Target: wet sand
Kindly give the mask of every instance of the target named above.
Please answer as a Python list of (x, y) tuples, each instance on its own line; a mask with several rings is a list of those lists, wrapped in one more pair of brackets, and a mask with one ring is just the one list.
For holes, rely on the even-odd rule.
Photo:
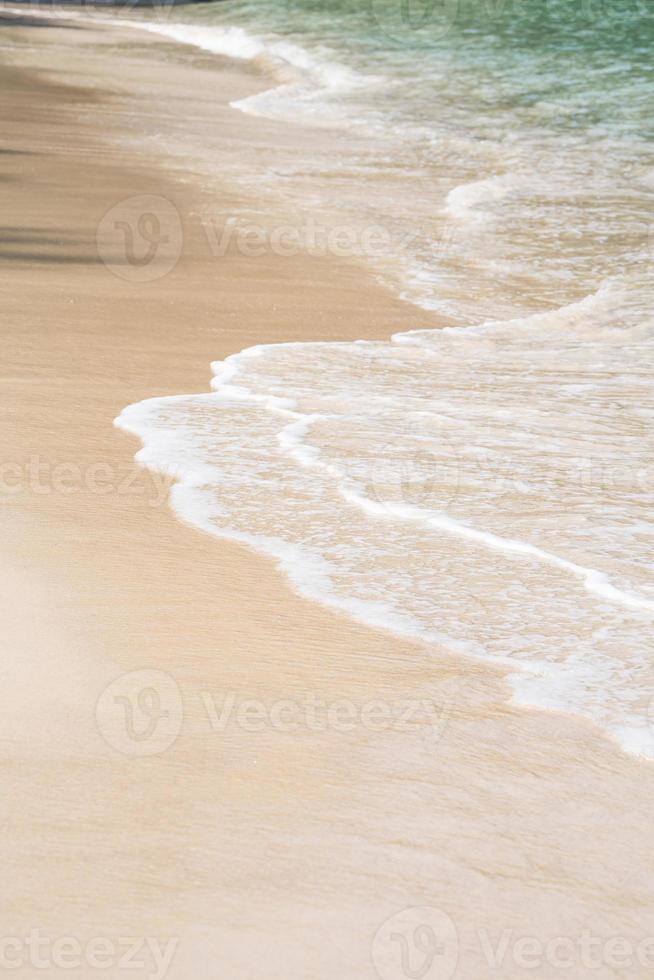
[[(80, 976), (332, 978), (482, 977), (650, 977), (654, 958), (654, 876), (650, 844), (654, 789), (651, 765), (629, 757), (592, 727), (556, 714), (512, 708), (502, 672), (359, 626), (294, 594), (272, 563), (234, 544), (214, 540), (178, 523), (166, 505), (166, 485), (133, 465), (136, 442), (111, 426), (123, 406), (150, 396), (208, 390), (209, 363), (254, 343), (387, 336), (395, 330), (438, 325), (434, 319), (392, 297), (359, 262), (331, 257), (212, 255), (199, 216), (208, 208), (228, 216), (244, 203), (232, 186), (220, 189), (220, 161), (303, 136), (298, 130), (242, 115), (226, 104), (264, 84), (255, 72), (145, 34), (78, 21), (5, 16), (0, 23), (0, 72), (3, 354), (1, 375), (3, 540), (1, 565), (5, 644), (0, 721), (3, 895), (0, 916), (2, 950), (16, 977), (71, 975)], [(95, 233), (112, 207), (129, 223), (143, 205), (125, 200), (152, 194), (174, 205), (182, 226), (181, 256), (170, 273), (149, 281), (131, 281), (133, 270), (99, 257)], [(125, 961), (128, 937), (173, 944), (166, 970), (142, 943), (129, 973)], [(442, 945), (420, 952), (419, 925), (435, 928)], [(216, 165), (191, 160), (205, 132)], [(374, 939), (383, 922), (406, 909), (437, 909), (408, 914)], [(34, 929), (44, 938), (39, 966), (27, 939)], [(503, 941), (504, 962), (494, 965), (488, 949)], [(410, 960), (402, 966), (401, 943), (390, 935), (404, 934)], [(90, 947), (104, 939), (104, 969)], [(590, 953), (579, 944), (587, 932), (596, 940)]]

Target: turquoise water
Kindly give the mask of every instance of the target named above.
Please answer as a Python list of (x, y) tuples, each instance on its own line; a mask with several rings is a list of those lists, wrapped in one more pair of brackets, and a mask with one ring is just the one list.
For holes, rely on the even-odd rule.
[(652, 99), (654, 80), (654, 10), (648, 0), (518, 0), (375, 0), (327, 3), (310, 0), (241, 2), (226, 1), (196, 8), (188, 19), (209, 25), (236, 25), (269, 38), (283, 39), (334, 57), (364, 74), (382, 74), (394, 83), (377, 107), (381, 113), (438, 127), (440, 101), (453, 102), (458, 89), (466, 95), (457, 115), (475, 132), (483, 133), (490, 117), (508, 122), (512, 114), (534, 123), (540, 116), (556, 129), (607, 127), (610, 131), (644, 138), (654, 127)]
[[(142, 463), (178, 476), (171, 501), (180, 518), (216, 536), (234, 538), (274, 557), (300, 592), (365, 622), (415, 639), (433, 648), (503, 665), (519, 703), (578, 714), (604, 727), (628, 750), (654, 758), (654, 288), (654, 156), (652, 138), (654, 15), (644, 0), (514, 3), (441, 0), (423, 8), (409, 0), (358, 3), (224, 2), (174, 10), (148, 28), (200, 49), (236, 59), (255, 67), (264, 90), (233, 105), (247, 114), (277, 120), (253, 156), (241, 145), (235, 172), (216, 167), (220, 180), (233, 179), (252, 194), (252, 210), (356, 230), (374, 226), (385, 232), (384, 248), (359, 253), (386, 284), (414, 304), (438, 314), (445, 329), (405, 332), (374, 342), (295, 344), (253, 348), (214, 366), (214, 394), (155, 399), (127, 408), (117, 423), (143, 439)], [(303, 124), (289, 139), (288, 121)]]
[[(332, 157), (285, 161), (278, 190), (295, 199), (295, 205), (366, 226), (382, 219), (391, 244), (382, 258), (395, 269), (396, 288), (406, 297), (459, 323), (532, 313), (583, 298), (614, 276), (627, 277), (646, 304), (653, 255), (654, 169), (654, 10), (647, 0), (437, 0), (368, 0), (364, 3), (260, 0), (253, 2), (224, 1), (171, 10), (159, 30), (197, 46), (255, 64), (275, 82), (268, 90), (237, 105), (249, 113), (347, 130), (369, 140), (363, 151), (338, 161), (344, 173), (335, 180)], [(303, 177), (311, 173), (311, 188), (303, 193)]]

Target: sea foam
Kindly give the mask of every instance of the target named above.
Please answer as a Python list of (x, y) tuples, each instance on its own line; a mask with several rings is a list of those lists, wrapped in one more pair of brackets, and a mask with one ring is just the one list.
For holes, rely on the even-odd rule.
[[(268, 38), (258, 36), (237, 25), (213, 25), (180, 23), (163, 23), (156, 21), (122, 21), (126, 26), (135, 27), (225, 57), (257, 63), (278, 83), (260, 93), (232, 102), (233, 107), (252, 114), (282, 118), (309, 115), (314, 122), (325, 117), (324, 95), (342, 92), (359, 87), (378, 84), (379, 80), (374, 76), (364, 76), (336, 60), (330, 50), (309, 50), (298, 44), (280, 37)], [(337, 119), (342, 122), (340, 112)]]
[(654, 679), (654, 576), (651, 565), (654, 437), (641, 394), (652, 384), (654, 331), (615, 323), (610, 287), (581, 302), (522, 321), (488, 323), (481, 328), (404, 333), (386, 342), (298, 343), (253, 347), (214, 365), (213, 394), (152, 399), (125, 409), (116, 424), (142, 438), (141, 464), (176, 475), (171, 504), (181, 519), (212, 534), (236, 539), (274, 557), (299, 591), (368, 624), (429, 644), (437, 652), (484, 659), (506, 669), (518, 703), (571, 712), (595, 721), (631, 751), (654, 757), (649, 697)]

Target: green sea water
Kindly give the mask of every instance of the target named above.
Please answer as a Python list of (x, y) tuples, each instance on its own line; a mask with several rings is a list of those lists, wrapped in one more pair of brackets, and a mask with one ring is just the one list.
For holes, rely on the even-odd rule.
[[(576, 713), (610, 731), (626, 749), (654, 758), (654, 574), (654, 399), (654, 144), (652, 140), (654, 12), (648, 0), (375, 0), (320, 2), (316, 0), (223, 0), (171, 11), (148, 28), (200, 50), (199, 66), (211, 72), (211, 54), (246, 64), (259, 91), (232, 104), (251, 117), (247, 130), (256, 145), (220, 132), (204, 133), (203, 169), (216, 172), (218, 208), (223, 180), (239, 181), (243, 210), (220, 219), (298, 226), (308, 221), (353, 232), (373, 225), (386, 234), (383, 250), (357, 254), (393, 291), (425, 310), (425, 330), (407, 332), (399, 314), (395, 337), (364, 342), (272, 345), (239, 354), (216, 366), (215, 394), (149, 401), (126, 410), (119, 423), (143, 439), (147, 464), (180, 476), (172, 504), (182, 519), (220, 537), (232, 537), (274, 557), (299, 592), (366, 623), (418, 639), (434, 649), (493, 661), (508, 669), (514, 696), (520, 703)], [(328, 265), (336, 286), (342, 266)]]
[(507, 110), (535, 118), (540, 107), (549, 125), (574, 128), (604, 126), (613, 131), (640, 136), (651, 135), (654, 125), (654, 7), (649, 0), (376, 0), (324, 2), (320, 0), (226, 0), (194, 9), (191, 17), (197, 24), (239, 26), (266, 39), (293, 43), (322, 58), (347, 65), (363, 75), (383, 75), (392, 87), (377, 111), (437, 125), (440, 102), (456, 94), (459, 81), (466, 105), (474, 97), (473, 112), (506, 119)]
[[(403, 295), (460, 322), (536, 311), (584, 297), (615, 276), (628, 276), (640, 306), (646, 303), (652, 263), (654, 199), (654, 8), (648, 0), (333, 0), (222, 0), (173, 10), (161, 32), (214, 53), (257, 64), (272, 80), (267, 90), (237, 105), (252, 114), (347, 130), (371, 141), (362, 155), (339, 162), (353, 181), (329, 177), (334, 158), (286, 161), (280, 191), (297, 196), (296, 207), (342, 213), (345, 220), (371, 223), (382, 215), (392, 241), (405, 243), (385, 256), (395, 266)], [(292, 181), (294, 165), (298, 174), (313, 174), (309, 196), (302, 199), (302, 180)]]

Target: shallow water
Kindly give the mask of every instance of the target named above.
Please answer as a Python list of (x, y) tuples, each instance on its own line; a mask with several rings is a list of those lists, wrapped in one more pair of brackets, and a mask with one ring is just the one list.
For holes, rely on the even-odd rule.
[(149, 23), (150, 28), (213, 52), (255, 63), (276, 81), (267, 91), (236, 103), (245, 112), (347, 129), (369, 138), (355, 160), (317, 154), (292, 156), (283, 165), (241, 176), (245, 185), (264, 184), (319, 217), (337, 214), (357, 227), (382, 226), (386, 242), (365, 254), (391, 272), (404, 296), (464, 324), (564, 305), (596, 290), (607, 277), (638, 269), (650, 278), (654, 244), (651, 228), (654, 196), (653, 99), (654, 8), (643, 0), (496, 0), (374, 0), (323, 5), (310, 0), (229, 2), (170, 11)]
[(125, 410), (118, 423), (144, 439), (143, 463), (179, 475), (172, 500), (179, 517), (218, 535), (235, 537), (276, 556), (299, 590), (364, 620), (460, 654), (491, 659), (510, 668), (516, 699), (593, 718), (631, 750), (654, 757), (654, 730), (649, 701), (654, 688), (653, 349), (652, 291), (654, 168), (651, 135), (653, 14), (643, 3), (435, 4), (425, 21), (417, 7), (373, 0), (367, 5), (228, 3), (184, 10), (185, 23), (151, 22), (148, 27), (211, 51), (254, 61), (271, 75), (271, 89), (238, 104), (244, 111), (356, 132), (366, 148), (344, 169), (317, 149), (265, 178), (288, 207), (351, 222), (351, 228), (382, 227), (382, 246), (368, 258), (403, 297), (446, 316), (450, 329), (404, 334), (376, 343), (301, 344), (252, 349), (215, 366), (215, 394), (151, 400)]

